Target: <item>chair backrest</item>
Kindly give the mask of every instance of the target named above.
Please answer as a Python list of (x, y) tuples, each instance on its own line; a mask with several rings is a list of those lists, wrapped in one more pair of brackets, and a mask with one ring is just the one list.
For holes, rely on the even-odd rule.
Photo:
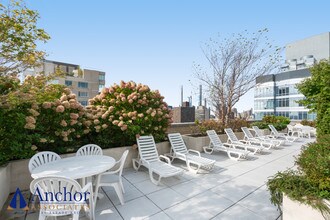
[(140, 158), (149, 162), (159, 161), (159, 156), (157, 151), (155, 142), (153, 136), (140, 136), (137, 140), (138, 147), (139, 153)]
[(293, 126), (288, 124), (287, 126), (288, 130), (289, 131), (293, 131), (294, 129), (294, 127)]
[(170, 133), (172, 134), (168, 134), (169, 142), (170, 140), (171, 147), (175, 154), (176, 153), (181, 153), (185, 154), (188, 153), (187, 147), (186, 146), (184, 142), (180, 133)]
[(257, 137), (261, 137), (265, 135), (264, 134), (263, 131), (256, 126), (252, 126), (252, 127), (254, 130)]
[(268, 125), (271, 130), (273, 134), (277, 135), (278, 133), (278, 132), (274, 126), (272, 125)]
[[(48, 176), (50, 177), (45, 177), (34, 179), (30, 184), (30, 190), (33, 195), (38, 195), (39, 197), (40, 204), (45, 204), (49, 205), (58, 202), (64, 201), (73, 205), (76, 204), (81, 204), (85, 202), (85, 199), (91, 199), (88, 193), (86, 194), (82, 193), (82, 188), (79, 183), (75, 180), (69, 178), (56, 176)], [(69, 214), (80, 211), (74, 208), (72, 209), (68, 209), (64, 206), (57, 206), (56, 210), (52, 209), (43, 210), (46, 212), (48, 211), (49, 216), (63, 215), (63, 211)], [(76, 193), (81, 195), (79, 196), (74, 196)], [(60, 209), (63, 208), (63, 210)]]
[(103, 153), (102, 148), (97, 145), (93, 144), (88, 144), (86, 145), (85, 145), (79, 148), (77, 152), (76, 151), (76, 156), (82, 156), (99, 155), (103, 155)]
[(244, 134), (247, 139), (254, 138), (254, 137), (250, 131), (247, 127), (241, 127), (242, 130)]
[(36, 168), (44, 164), (52, 162), (58, 160), (62, 159), (61, 158), (59, 155), (53, 152), (49, 151), (45, 151), (35, 154), (29, 161), (28, 167), (30, 172), (31, 173)]
[(120, 177), (122, 174), (122, 173), (126, 159), (129, 152), (129, 150), (125, 150), (121, 157), (117, 162), (118, 164), (119, 162), (119, 166), (116, 171), (115, 169), (113, 172), (113, 173), (117, 173), (118, 171)]
[(216, 146), (223, 146), (223, 144), (215, 131), (216, 130), (207, 130), (206, 132), (208, 136), (210, 139), (210, 141), (211, 145)]
[(230, 142), (235, 142), (239, 141), (235, 134), (234, 133), (231, 128), (226, 128), (225, 130), (224, 128), (226, 135), (227, 133), (228, 139)]

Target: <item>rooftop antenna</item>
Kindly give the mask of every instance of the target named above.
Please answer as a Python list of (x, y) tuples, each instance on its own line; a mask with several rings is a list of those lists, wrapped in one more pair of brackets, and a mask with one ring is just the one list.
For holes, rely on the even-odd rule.
[(202, 106), (202, 85), (199, 86), (200, 91), (199, 98), (199, 106)]
[(181, 87), (181, 107), (183, 104), (183, 84)]

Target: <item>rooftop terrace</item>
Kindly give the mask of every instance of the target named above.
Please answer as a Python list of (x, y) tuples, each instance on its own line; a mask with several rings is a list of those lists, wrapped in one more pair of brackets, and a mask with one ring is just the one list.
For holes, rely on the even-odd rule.
[[(124, 170), (125, 204), (121, 206), (116, 194), (112, 188), (103, 187), (104, 197), (98, 201), (95, 211), (97, 220), (114, 219), (195, 219), (251, 219), (255, 220), (260, 219), (280, 219), (280, 213), (275, 206), (270, 203), (270, 196), (266, 186), (267, 178), (278, 172), (294, 167), (294, 157), (298, 155), (303, 144), (315, 140), (311, 139), (300, 139), (300, 141), (292, 143), (259, 155), (250, 156), (249, 160), (235, 161), (228, 159), (227, 155), (222, 153), (214, 153), (211, 155), (203, 154), (203, 156), (213, 159), (217, 161), (214, 168), (210, 173), (206, 172), (201, 174), (193, 174), (187, 171), (179, 178), (166, 178), (162, 180), (159, 186), (154, 185), (150, 180), (146, 169), (142, 168), (137, 172), (131, 168)], [(32, 220), (37, 219), (39, 212), (31, 212), (20, 214), (11, 213), (5, 210), (8, 204), (6, 204), (1, 214), (1, 219), (5, 219)], [(178, 160), (174, 160), (173, 165), (185, 168), (185, 164)], [(68, 217), (59, 217), (56, 219), (68, 219)], [(85, 215), (81, 219), (88, 219)], [(27, 198), (30, 194), (26, 192)]]

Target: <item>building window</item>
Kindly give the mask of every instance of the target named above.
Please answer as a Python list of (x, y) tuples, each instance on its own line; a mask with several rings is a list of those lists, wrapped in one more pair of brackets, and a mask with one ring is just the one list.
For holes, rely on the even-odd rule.
[(78, 82), (78, 88), (88, 88), (88, 83), (86, 82)]
[(86, 101), (79, 101), (80, 104), (84, 106), (87, 106), (88, 104), (88, 102)]
[(65, 85), (68, 86), (72, 86), (72, 81), (66, 80), (65, 81)]
[(284, 96), (289, 95), (289, 87), (280, 87), (282, 88), (277, 88), (277, 95), (280, 96)]
[(78, 91), (78, 97), (88, 97), (88, 92), (84, 92)]
[(105, 86), (106, 85), (100, 84), (99, 85), (99, 91), (101, 91)]
[(102, 81), (106, 80), (105, 79), (105, 75), (101, 74), (99, 76), (99, 80)]
[(290, 105), (289, 98), (280, 98), (282, 99), (277, 99), (276, 102), (276, 106), (279, 107), (289, 107)]

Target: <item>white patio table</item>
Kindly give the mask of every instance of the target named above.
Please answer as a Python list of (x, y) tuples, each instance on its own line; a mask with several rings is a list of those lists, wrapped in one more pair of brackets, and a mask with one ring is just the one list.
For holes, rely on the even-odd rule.
[(32, 178), (36, 179), (37, 178), (49, 176), (60, 176), (69, 178), (74, 179), (82, 179), (96, 175), (98, 175), (112, 168), (115, 164), (115, 159), (111, 157), (107, 156), (95, 155), (89, 156), (79, 156), (69, 157), (54, 161), (40, 166), (34, 169), (31, 174)]
[(32, 178), (36, 179), (37, 178), (49, 176), (61, 176), (70, 178), (75, 179), (79, 179), (97, 175), (106, 171), (112, 168), (115, 164), (115, 159), (108, 156), (95, 155), (91, 156), (68, 157), (45, 164), (34, 169), (31, 174)]

